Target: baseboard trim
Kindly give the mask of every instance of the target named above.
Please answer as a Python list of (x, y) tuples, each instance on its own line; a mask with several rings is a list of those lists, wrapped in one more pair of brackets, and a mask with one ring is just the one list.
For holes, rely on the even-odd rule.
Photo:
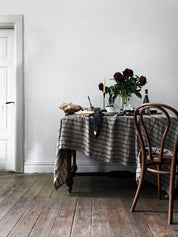
[[(92, 162), (77, 162), (78, 169), (77, 172), (80, 173), (106, 173), (112, 171), (128, 171), (135, 172), (135, 168), (134, 167), (130, 167), (122, 166), (118, 164), (107, 164), (109, 163), (99, 164), (97, 166), (96, 162), (95, 164)], [(53, 173), (54, 171), (54, 163), (52, 162), (46, 162), (42, 161), (44, 162), (25, 162), (24, 167), (24, 172), (27, 173)]]
[(78, 162), (77, 164), (78, 168), (77, 172), (80, 173), (106, 173), (112, 171), (126, 171), (135, 172), (135, 167), (131, 167), (120, 165), (117, 163), (101, 163), (97, 165), (95, 162), (95, 164), (92, 162)]
[(0, 170), (6, 170), (7, 168), (7, 161), (2, 162), (4, 161), (0, 161)]
[(119, 170), (121, 171), (117, 171), (103, 172), (94, 172), (82, 173), (78, 173), (75, 175), (80, 176), (108, 176), (112, 178), (130, 178), (136, 175), (134, 174), (136, 173), (129, 171), (125, 171)]
[(24, 172), (27, 173), (53, 173), (54, 171), (54, 163), (52, 162), (26, 162), (24, 165)]

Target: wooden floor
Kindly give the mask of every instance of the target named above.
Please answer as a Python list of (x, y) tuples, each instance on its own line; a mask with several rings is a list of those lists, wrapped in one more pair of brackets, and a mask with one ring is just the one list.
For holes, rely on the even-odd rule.
[(24, 237), (29, 236), (40, 237), (53, 236), (78, 237), (83, 236), (100, 237), (121, 236), (126, 237), (133, 236), (137, 237), (141, 236), (178, 236), (178, 200), (175, 201), (174, 225), (169, 226), (167, 223), (167, 210), (168, 200), (156, 200), (156, 189), (151, 185), (145, 186), (137, 207), (136, 212), (132, 213), (129, 211), (136, 188), (134, 177), (126, 178), (113, 178), (105, 176), (78, 176), (74, 178), (74, 186), (72, 194), (68, 193), (65, 185), (56, 191), (53, 187), (53, 174), (24, 174), (0, 173), (0, 237), (9, 236)]

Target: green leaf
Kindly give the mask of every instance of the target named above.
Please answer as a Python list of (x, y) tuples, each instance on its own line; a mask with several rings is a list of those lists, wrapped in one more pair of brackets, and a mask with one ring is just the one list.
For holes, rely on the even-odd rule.
[(142, 98), (142, 96), (140, 92), (136, 91), (135, 93), (137, 97)]

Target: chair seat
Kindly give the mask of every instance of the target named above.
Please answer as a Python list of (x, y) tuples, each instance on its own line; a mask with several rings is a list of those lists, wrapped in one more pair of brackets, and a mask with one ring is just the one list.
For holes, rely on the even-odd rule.
[[(171, 164), (172, 160), (172, 156), (167, 155), (163, 155), (162, 160), (161, 159), (159, 155), (160, 154), (156, 154), (152, 153), (151, 156), (151, 158), (148, 154), (146, 158), (148, 159), (147, 160), (153, 161), (158, 163), (167, 164)], [(178, 164), (178, 161), (176, 161), (176, 164)]]
[[(151, 158), (148, 154), (147, 157), (146, 158), (151, 161), (164, 164), (171, 164), (172, 159), (172, 155), (173, 155), (172, 151), (168, 149), (163, 149), (163, 154), (162, 159), (161, 161), (160, 154), (160, 148), (156, 147), (152, 147), (152, 149)], [(148, 153), (148, 147), (146, 147), (146, 152)], [(178, 164), (177, 161), (176, 164)], [(178, 159), (178, 156), (177, 157)]]

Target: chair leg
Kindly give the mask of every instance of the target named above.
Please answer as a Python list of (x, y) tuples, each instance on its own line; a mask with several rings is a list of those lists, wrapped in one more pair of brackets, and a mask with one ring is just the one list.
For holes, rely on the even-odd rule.
[(140, 193), (144, 178), (146, 171), (145, 167), (144, 170), (142, 167), (141, 172), (140, 178), (139, 182), (136, 192), (132, 205), (130, 211), (133, 212), (137, 203), (138, 199)]
[(171, 165), (170, 178), (169, 193), (169, 199), (168, 214), (168, 224), (172, 224), (173, 214), (173, 206), (174, 190), (175, 176), (175, 172), (176, 166), (174, 161), (174, 164)]
[[(161, 199), (161, 174), (157, 174), (157, 179), (158, 193), (158, 199)], [(161, 169), (161, 165), (159, 164), (157, 164), (157, 170), (159, 171)]]

